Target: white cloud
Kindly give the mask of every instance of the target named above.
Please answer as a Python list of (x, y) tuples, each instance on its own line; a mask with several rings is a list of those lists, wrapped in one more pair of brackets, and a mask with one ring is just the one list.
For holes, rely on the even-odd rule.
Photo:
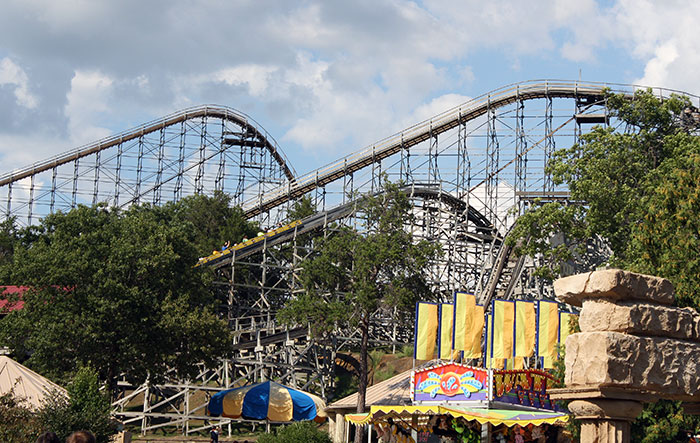
[(459, 106), (471, 100), (472, 98), (468, 96), (457, 94), (445, 94), (431, 100), (427, 103), (418, 106), (404, 121), (404, 126), (408, 126), (414, 124), (427, 120), (437, 115)]
[[(691, 90), (697, 88), (694, 77), (700, 69), (700, 50), (695, 33), (700, 3), (677, 0), (661, 3), (650, 0), (621, 0), (614, 2), (590, 0), (486, 1), (476, 0), (358, 0), (351, 2), (289, 2), (282, 0), (229, 2), (212, 0), (194, 3), (178, 0), (146, 2), (127, 0), (120, 2), (9, 0), (0, 17), (0, 59), (0, 81), (6, 113), (0, 121), (0, 135), (29, 136), (38, 128), (46, 134), (59, 134), (79, 145), (192, 105), (215, 103), (230, 105), (254, 117), (290, 150), (297, 149), (319, 156), (338, 156), (374, 142), (475, 95), (507, 83), (570, 72), (575, 78), (580, 66), (589, 72), (599, 65), (618, 76), (609, 81), (633, 81)], [(609, 47), (625, 60), (603, 60)]]
[(0, 62), (0, 86), (7, 85), (14, 86), (14, 93), (17, 104), (26, 108), (33, 109), (38, 105), (38, 99), (29, 92), (29, 82), (28, 77), (24, 70), (8, 57), (4, 57)]
[(67, 95), (67, 103), (65, 107), (65, 114), (68, 119), (68, 126), (71, 141), (80, 145), (106, 137), (110, 134), (111, 130), (99, 125), (101, 114), (109, 110), (109, 101), (114, 81), (109, 77), (96, 71), (76, 71), (71, 81), (71, 88)]
[(24, 10), (30, 10), (41, 23), (54, 31), (59, 31), (80, 32), (76, 27), (93, 26), (99, 26), (100, 22), (109, 18), (109, 4), (90, 0), (63, 0), (59, 2), (43, 0), (22, 0), (16, 3), (21, 3)]
[[(338, 144), (349, 139), (368, 141), (354, 135), (363, 127), (374, 134), (373, 127), (383, 117), (377, 106), (383, 104), (379, 99), (383, 93), (377, 85), (365, 86), (356, 91), (337, 86), (328, 74), (330, 66), (327, 62), (311, 60), (308, 55), (300, 54), (298, 69), (286, 72), (284, 78), (286, 84), (292, 91), (294, 86), (300, 87), (306, 90), (310, 97), (310, 112), (296, 120), (281, 139), (299, 144), (307, 149), (323, 148), (328, 151), (336, 151)], [(277, 94), (286, 94), (287, 92), (280, 89)], [(345, 123), (339, 125), (339, 120)], [(364, 95), (362, 91), (369, 94)]]
[(633, 81), (639, 84), (677, 89), (691, 93), (700, 94), (700, 88), (697, 81), (697, 74), (700, 70), (700, 41), (697, 37), (697, 23), (700, 16), (700, 3), (675, 0), (664, 2), (655, 2), (647, 0), (621, 0), (615, 10), (615, 24), (619, 32), (619, 36), (630, 48), (633, 54), (644, 63), (644, 73)]
[(68, 141), (59, 137), (34, 134), (18, 134), (14, 135), (0, 134), (0, 146), (3, 148), (0, 154), (0, 162), (3, 167), (0, 171), (0, 175), (12, 171), (16, 170), (33, 163), (39, 161), (49, 158), (57, 153), (70, 149), (71, 147)]
[(531, 54), (555, 48), (555, 43), (550, 34), (557, 25), (554, 15), (554, 6), (552, 1), (526, 2), (515, 0), (507, 0), (495, 2), (485, 2), (478, 0), (425, 0), (426, 9), (439, 21), (441, 26), (446, 23), (450, 25), (451, 37), (447, 42), (457, 42), (460, 48), (471, 50), (484, 47), (491, 48), (505, 46), (504, 50), (517, 54)]
[(249, 93), (253, 96), (260, 96), (267, 91), (270, 74), (279, 69), (278, 67), (250, 64), (245, 64), (237, 66), (221, 69), (212, 75), (214, 81), (222, 82), (229, 85), (243, 85), (247, 86)]
[(656, 48), (653, 58), (647, 62), (644, 72), (644, 77), (640, 79), (640, 83), (651, 85), (662, 85), (668, 81), (669, 69), (679, 56), (677, 45), (673, 42), (669, 41)]

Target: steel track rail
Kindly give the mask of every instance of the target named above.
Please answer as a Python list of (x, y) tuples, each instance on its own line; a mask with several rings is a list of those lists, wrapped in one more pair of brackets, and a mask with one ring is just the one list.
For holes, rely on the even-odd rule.
[(182, 110), (158, 120), (150, 122), (138, 127), (67, 152), (42, 162), (36, 163), (28, 167), (0, 176), (0, 187), (79, 159), (101, 151), (138, 138), (142, 136), (185, 121), (203, 117), (219, 118), (223, 120), (230, 121), (248, 130), (252, 136), (259, 140), (281, 167), (288, 180), (293, 180), (296, 173), (284, 154), (274, 140), (266, 131), (262, 132), (256, 127), (262, 127), (251, 118), (242, 113), (226, 107), (210, 105), (205, 105)]
[[(222, 252), (217, 252), (203, 259), (195, 266), (208, 266), (216, 269), (226, 266), (230, 266), (232, 260), (240, 260), (261, 251), (265, 248), (292, 241), (296, 236), (312, 231), (349, 215), (356, 211), (357, 199), (347, 203), (339, 205), (331, 209), (314, 214), (298, 221), (293, 222), (293, 228), (287, 229), (281, 228), (280, 233), (272, 232), (255, 238), (234, 246)], [(495, 233), (493, 227), (486, 217), (470, 205), (468, 208), (465, 202), (452, 195), (434, 187), (406, 185), (400, 190), (412, 198), (416, 197), (425, 199), (438, 200), (459, 211), (467, 210), (467, 217), (470, 222), (474, 223), (475, 227), (484, 238), (471, 238), (477, 241), (492, 240)], [(240, 245), (244, 245), (240, 250), (236, 250)]]
[(579, 98), (595, 102), (603, 99), (606, 87), (614, 92), (630, 93), (632, 86), (597, 83), (589, 83), (558, 81), (530, 81), (511, 85), (492, 91), (396, 134), (360, 151), (354, 153), (338, 161), (299, 177), (287, 184), (241, 204), (247, 217), (251, 218), (293, 199), (298, 198), (311, 191), (357, 171), (373, 163), (379, 162), (403, 149), (407, 149), (453, 128), (484, 115), (490, 110), (495, 109), (520, 101), (548, 98)]

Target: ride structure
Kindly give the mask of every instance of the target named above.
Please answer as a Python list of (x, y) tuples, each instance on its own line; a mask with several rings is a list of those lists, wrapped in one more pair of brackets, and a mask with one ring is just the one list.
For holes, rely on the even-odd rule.
[[(305, 327), (288, 328), (276, 322), (276, 310), (302, 290), (299, 279), (300, 265), (314, 249), (315, 239), (331, 234), (340, 224), (363, 230), (363, 215), (356, 207), (357, 195), (381, 193), (383, 179), (401, 183), (414, 208), (414, 220), (406, 227), (414, 236), (440, 245), (444, 253), (424, 270), (438, 302), (448, 300), (454, 290), (470, 291), (486, 306), (491, 299), (538, 299), (551, 297), (551, 288), (532, 274), (535, 258), (519, 257), (503, 242), (515, 219), (534, 203), (557, 200), (568, 204), (568, 190), (553, 183), (547, 167), (555, 150), (571, 146), (594, 125), (616, 125), (606, 106), (605, 90), (631, 95), (637, 87), (629, 85), (542, 80), (517, 83), (496, 89), (320, 168), (298, 176), (275, 140), (251, 118), (233, 109), (213, 105), (190, 108), (0, 177), (0, 220), (11, 217), (28, 226), (49, 213), (99, 201), (118, 208), (145, 202), (159, 204), (195, 194), (223, 191), (265, 230), (264, 234), (202, 260), (198, 265), (215, 268), (222, 309), (235, 333), (235, 357), (216, 368), (203, 368), (198, 379), (137, 387), (125, 385), (122, 398), (115, 403), (116, 415), (126, 422), (141, 422), (142, 432), (165, 426), (178, 426), (187, 434), (203, 428), (192, 420), (207, 420), (203, 408), (210, 393), (246, 382), (272, 380), (331, 398), (334, 365), (348, 362), (342, 355), (360, 338), (355, 330), (338, 330), (334, 337), (321, 341), (312, 337)], [(397, 347), (410, 342), (411, 331), (401, 325), (410, 324), (394, 312), (377, 311), (372, 328), (372, 345)], [(301, 219), (288, 218), (295, 203), (305, 197), (317, 212)], [(591, 263), (604, 259), (608, 252), (602, 243), (589, 248)], [(664, 98), (674, 91), (654, 88), (654, 93)], [(133, 401), (142, 398), (140, 411), (133, 411)], [(700, 98), (691, 95), (691, 102), (700, 106)]]

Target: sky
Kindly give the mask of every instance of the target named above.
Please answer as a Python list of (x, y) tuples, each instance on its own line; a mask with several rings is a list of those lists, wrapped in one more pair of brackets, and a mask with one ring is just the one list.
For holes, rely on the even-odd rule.
[(299, 174), (307, 172), (488, 91), (516, 82), (534, 79), (562, 79), (660, 86), (700, 95), (700, 39), (697, 34), (700, 12), (700, 1), (594, 0), (350, 0), (111, 0), (0, 0), (0, 175), (190, 106), (213, 104), (229, 106), (251, 116), (275, 138)]

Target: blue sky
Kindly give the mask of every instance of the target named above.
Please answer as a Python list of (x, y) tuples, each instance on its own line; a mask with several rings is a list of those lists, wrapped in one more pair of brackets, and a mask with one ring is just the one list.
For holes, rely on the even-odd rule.
[(700, 45), (696, 27), (700, 20), (700, 2), (629, 0), (610, 1), (578, 0), (525, 1), (423, 0), (290, 1), (286, 0), (153, 0), (97, 1), (88, 0), (4, 0), (0, 17), (0, 174), (190, 106), (208, 103), (230, 106), (251, 116), (275, 137), (299, 173), (306, 172), (458, 104), (506, 84), (532, 79), (559, 79), (627, 83), (674, 88), (699, 95)]

